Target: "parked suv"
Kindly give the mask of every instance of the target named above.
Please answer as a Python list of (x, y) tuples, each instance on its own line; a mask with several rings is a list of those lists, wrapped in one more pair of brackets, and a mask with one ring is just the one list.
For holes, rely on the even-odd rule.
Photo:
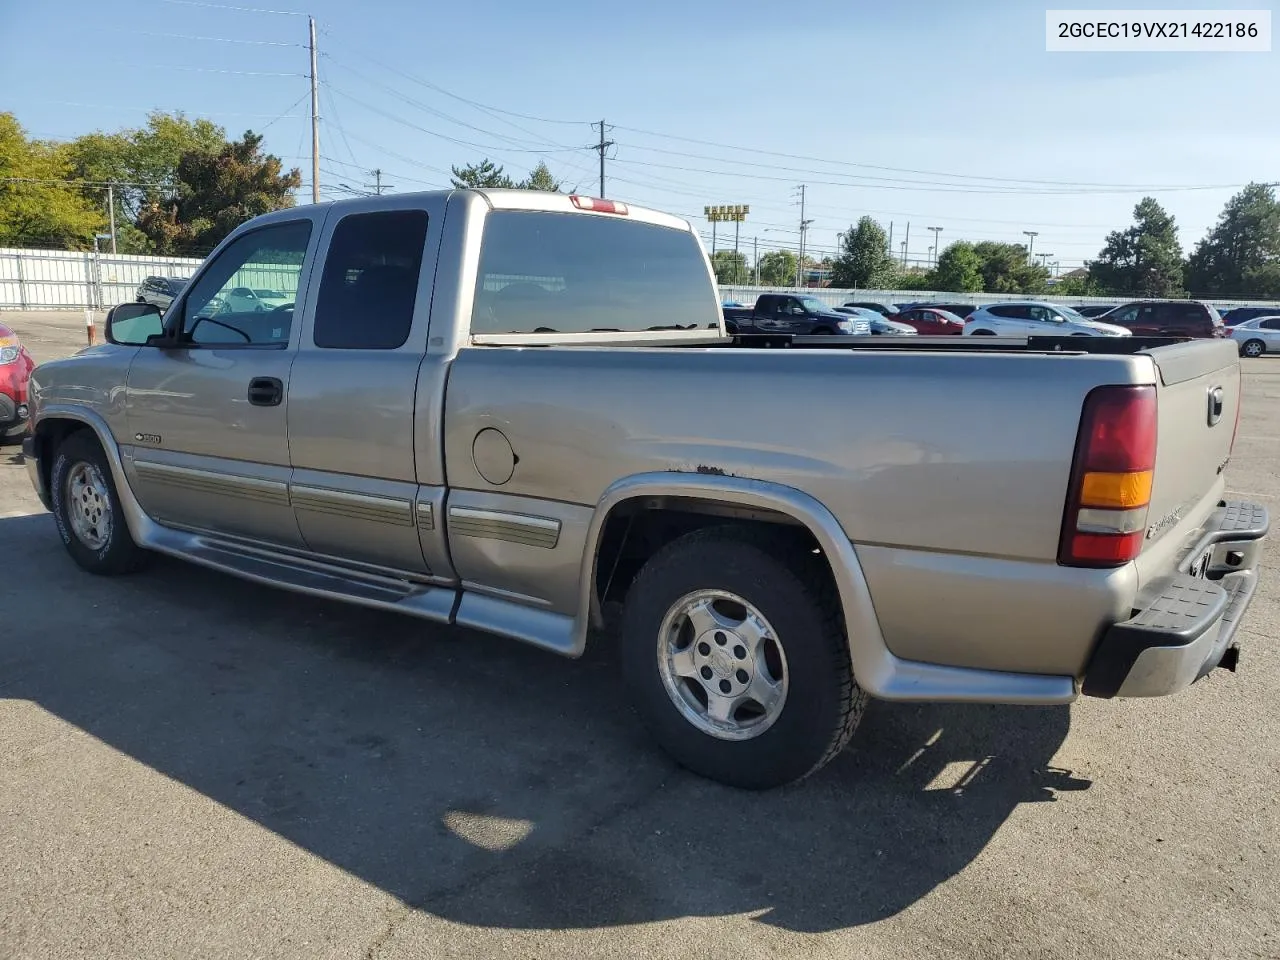
[(1220, 310), (1224, 326), (1231, 327), (1246, 321), (1260, 317), (1270, 317), (1280, 313), (1280, 309), (1273, 307), (1235, 307), (1222, 312)]
[(142, 303), (150, 303), (165, 311), (187, 283), (186, 278), (154, 276), (148, 276), (137, 289), (136, 301)]
[(1123, 304), (1097, 319), (1108, 324), (1115, 324), (1126, 328), (1136, 335), (1147, 336), (1169, 336), (1203, 338), (1219, 338), (1227, 335), (1222, 319), (1214, 307), (1203, 302), (1190, 300), (1144, 300)]
[(963, 334), (975, 336), (1125, 336), (1130, 332), (1123, 327), (1085, 318), (1070, 307), (1038, 301), (986, 304), (969, 314)]

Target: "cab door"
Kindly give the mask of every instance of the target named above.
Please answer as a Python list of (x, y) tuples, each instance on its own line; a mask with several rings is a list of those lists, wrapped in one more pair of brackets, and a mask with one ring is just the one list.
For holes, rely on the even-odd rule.
[(372, 198), (335, 216), (325, 226), (315, 301), (304, 319), (301, 342), (289, 382), (288, 434), (293, 471), (290, 492), (296, 524), (308, 548), (315, 553), (411, 574), (441, 576), (448, 574), (443, 547), (443, 486), (419, 487), (415, 461), (415, 414), (442, 422), (443, 412), (416, 388), (427, 345), (427, 328), (444, 206), (444, 198)]
[[(279, 544), (301, 546), (301, 539), (289, 500), (290, 455), (287, 425), (289, 372), (299, 344), (294, 309), (305, 307), (306, 276), (314, 258), (324, 212), (302, 209), (238, 235), (208, 262), (165, 318), (173, 347), (140, 346), (128, 372), (123, 395), (127, 427), (133, 443), (122, 448), (131, 485), (146, 512), (159, 522), (189, 528), (234, 534)], [(232, 308), (231, 292), (242, 287), (269, 284), (290, 293), (290, 302), (271, 312), (241, 312)]]

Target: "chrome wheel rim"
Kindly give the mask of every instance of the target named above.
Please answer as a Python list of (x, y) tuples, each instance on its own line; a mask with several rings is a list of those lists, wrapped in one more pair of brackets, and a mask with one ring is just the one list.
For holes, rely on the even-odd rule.
[(718, 739), (737, 741), (752, 739), (766, 732), (780, 717), (788, 694), (789, 676), (784, 650), (775, 630), (759, 610), (742, 598), (724, 590), (708, 589), (687, 594), (672, 605), (662, 623), (658, 636), (657, 655), (659, 672), (670, 699), (683, 718), (700, 731)]
[(1253, 342), (1246, 344), (1245, 351), (1246, 355), (1250, 357), (1258, 357), (1262, 352), (1261, 345)]
[(82, 544), (91, 550), (97, 551), (106, 546), (110, 539), (112, 519), (109, 495), (102, 473), (96, 465), (81, 461), (74, 464), (68, 473), (65, 483), (65, 494), (68, 516), (73, 533)]

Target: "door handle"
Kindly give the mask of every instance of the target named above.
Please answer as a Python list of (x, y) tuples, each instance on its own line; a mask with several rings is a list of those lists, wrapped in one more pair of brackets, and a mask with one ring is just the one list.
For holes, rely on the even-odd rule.
[(276, 406), (282, 402), (284, 391), (282, 382), (279, 378), (267, 377), (258, 377), (251, 380), (248, 387), (248, 400), (252, 405), (263, 406)]

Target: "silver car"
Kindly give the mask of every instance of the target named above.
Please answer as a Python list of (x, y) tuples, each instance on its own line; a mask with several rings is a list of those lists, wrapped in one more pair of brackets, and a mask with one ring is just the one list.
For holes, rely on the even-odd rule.
[(1021, 301), (983, 305), (971, 313), (966, 319), (963, 335), (1012, 336), (1130, 336), (1130, 331), (1126, 328), (1086, 318), (1070, 307), (1041, 301)]
[(1230, 337), (1237, 342), (1242, 356), (1251, 357), (1259, 357), (1266, 353), (1280, 350), (1280, 315), (1255, 317), (1228, 328)]
[(908, 324), (894, 320), (871, 309), (853, 306), (842, 306), (834, 308), (835, 312), (847, 314), (867, 320), (869, 324), (873, 335), (914, 336), (918, 333), (916, 329)]

